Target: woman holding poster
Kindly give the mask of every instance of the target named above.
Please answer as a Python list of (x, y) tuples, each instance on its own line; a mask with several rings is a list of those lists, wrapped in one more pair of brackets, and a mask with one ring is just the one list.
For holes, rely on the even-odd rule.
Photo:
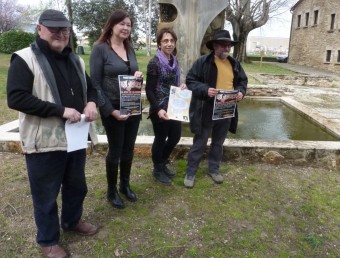
[(136, 58), (131, 42), (131, 31), (133, 24), (131, 19), (127, 13), (122, 10), (115, 10), (108, 19), (98, 40), (92, 49), (90, 59), (91, 79), (98, 92), (99, 107), (102, 123), (105, 129), (108, 141), (108, 152), (106, 158), (106, 171), (108, 187), (107, 193), (107, 197), (112, 206), (116, 208), (124, 208), (125, 204), (118, 193), (116, 185), (117, 185), (118, 169), (120, 169), (120, 180), (119, 191), (131, 202), (138, 200), (135, 194), (130, 188), (130, 180), (131, 166), (133, 158), (135, 141), (137, 136), (141, 115), (121, 114), (120, 107), (120, 91), (118, 75), (130, 75), (134, 76), (136, 80), (142, 81), (143, 74), (138, 70), (138, 66)]
[(181, 121), (170, 120), (167, 114), (167, 111), (171, 86), (176, 86), (186, 90), (186, 85), (180, 82), (180, 72), (177, 60), (175, 56), (177, 36), (173, 30), (169, 28), (163, 28), (157, 32), (157, 53), (150, 61), (147, 67), (146, 94), (150, 104), (149, 116), (152, 122), (155, 137), (152, 147), (152, 159), (154, 166), (153, 171), (153, 175), (157, 181), (167, 185), (171, 185), (171, 178), (176, 174), (168, 168), (166, 164), (174, 148), (179, 141), (181, 136)]

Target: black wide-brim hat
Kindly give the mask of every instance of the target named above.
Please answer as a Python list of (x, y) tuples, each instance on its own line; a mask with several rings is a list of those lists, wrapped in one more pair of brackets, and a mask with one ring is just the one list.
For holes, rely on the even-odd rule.
[(220, 30), (218, 31), (217, 31), (211, 40), (210, 40), (206, 43), (206, 47), (211, 50), (213, 50), (213, 43), (215, 42), (222, 41), (226, 42), (230, 42), (232, 46), (234, 46), (239, 42), (231, 40), (231, 37), (229, 31), (225, 30)]

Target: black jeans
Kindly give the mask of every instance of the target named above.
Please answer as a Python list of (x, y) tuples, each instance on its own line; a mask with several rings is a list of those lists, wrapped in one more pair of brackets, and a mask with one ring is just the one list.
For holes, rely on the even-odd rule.
[(231, 119), (212, 120), (211, 124), (203, 124), (201, 134), (195, 134), (193, 140), (193, 144), (189, 152), (188, 157), (188, 161), (186, 173), (189, 176), (194, 176), (196, 173), (200, 162), (205, 151), (208, 139), (211, 133), (211, 141), (210, 148), (208, 156), (208, 167), (209, 173), (214, 173), (219, 172), (219, 166), (222, 159), (223, 153), (223, 144), (227, 135), (230, 125)]
[(160, 120), (156, 114), (152, 114), (150, 117), (153, 125), (154, 135), (155, 135), (154, 140), (152, 147), (152, 159), (154, 164), (159, 164), (167, 161), (171, 154), (173, 150), (179, 141), (181, 137), (181, 122), (173, 120)]
[(57, 197), (61, 189), (61, 198), (62, 202), (61, 217), (61, 224), (63, 228), (69, 228), (75, 226), (79, 221), (82, 215), (84, 199), (87, 193), (87, 187), (84, 173), (86, 156), (86, 150), (82, 149), (74, 152), (58, 151), (30, 154), (25, 154), (28, 174), (33, 202), (34, 208), (34, 215), (37, 228), (37, 243), (42, 246), (50, 246), (58, 243), (60, 234), (60, 229), (58, 213)]
[(101, 116), (102, 123), (105, 129), (108, 141), (108, 146), (109, 150), (105, 159), (113, 163), (117, 164), (121, 162), (127, 163), (132, 162), (134, 154), (134, 148), (140, 122), (141, 116), (139, 115), (129, 117), (126, 121), (119, 121), (112, 116), (107, 117)]

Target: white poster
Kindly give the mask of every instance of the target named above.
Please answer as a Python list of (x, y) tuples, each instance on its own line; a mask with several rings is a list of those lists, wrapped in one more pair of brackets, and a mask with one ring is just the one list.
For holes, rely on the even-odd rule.
[(176, 120), (184, 122), (189, 122), (189, 108), (192, 95), (191, 91), (187, 89), (183, 89), (183, 90), (178, 87), (174, 86), (171, 86), (170, 91), (168, 108), (167, 113), (169, 118), (173, 120)]

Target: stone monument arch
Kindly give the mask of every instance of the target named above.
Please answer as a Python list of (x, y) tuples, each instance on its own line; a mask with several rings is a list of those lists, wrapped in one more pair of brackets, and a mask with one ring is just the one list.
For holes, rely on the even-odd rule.
[(210, 39), (214, 32), (224, 27), (225, 18), (223, 10), (228, 6), (227, 1), (215, 0), (159, 0), (160, 14), (160, 21), (158, 28), (168, 27), (173, 28), (176, 33), (178, 38), (177, 45), (177, 56), (180, 63), (182, 79), (183, 80), (194, 61), (202, 54), (207, 53), (208, 49), (205, 47), (205, 43)]

